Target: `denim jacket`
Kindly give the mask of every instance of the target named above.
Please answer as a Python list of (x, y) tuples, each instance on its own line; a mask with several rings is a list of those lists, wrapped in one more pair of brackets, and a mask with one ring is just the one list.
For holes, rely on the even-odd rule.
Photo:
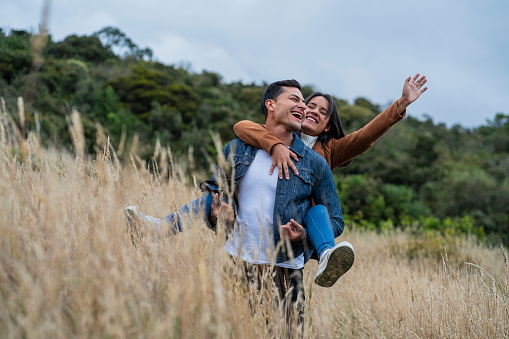
[[(296, 175), (290, 170), (290, 180), (278, 179), (275, 201), (273, 220), (273, 226), (274, 242), (276, 246), (280, 240), (279, 227), (287, 223), (292, 219), (302, 225), (306, 212), (312, 205), (312, 200), (317, 204), (324, 205), (328, 210), (335, 237), (340, 236), (344, 229), (344, 223), (339, 199), (331, 171), (325, 159), (306, 146), (298, 136), (294, 133), (294, 140), (290, 148), (299, 158), (299, 162), (294, 162), (300, 174)], [(245, 174), (253, 160), (258, 149), (245, 143), (239, 139), (235, 139), (225, 146), (223, 153), (226, 163), (217, 167), (215, 172), (211, 179), (200, 184), (202, 190), (214, 191), (221, 188), (230, 187), (235, 191), (238, 186), (240, 180)], [(291, 242), (293, 256), (296, 257), (305, 252), (305, 242)], [(288, 252), (283, 249), (278, 252), (277, 259), (278, 263), (289, 260)], [(214, 228), (208, 219), (207, 221), (208, 227)], [(307, 230), (304, 226), (307, 240), (309, 239)]]

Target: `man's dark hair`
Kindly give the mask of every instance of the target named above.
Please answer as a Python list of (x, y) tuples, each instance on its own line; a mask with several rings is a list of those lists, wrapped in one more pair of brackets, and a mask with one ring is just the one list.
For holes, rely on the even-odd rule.
[(276, 99), (283, 91), (283, 87), (293, 87), (297, 88), (301, 91), (301, 84), (296, 80), (292, 79), (290, 80), (283, 80), (274, 82), (268, 85), (262, 97), (261, 104), (261, 110), (266, 120), (267, 117), (267, 107), (265, 106), (265, 102), (270, 99)]

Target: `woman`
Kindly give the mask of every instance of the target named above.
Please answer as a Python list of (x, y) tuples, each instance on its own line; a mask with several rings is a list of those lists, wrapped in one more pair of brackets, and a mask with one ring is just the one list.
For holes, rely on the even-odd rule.
[[(300, 137), (308, 146), (325, 158), (332, 170), (341, 166), (348, 166), (353, 158), (369, 149), (375, 141), (406, 115), (406, 108), (428, 89), (423, 87), (427, 80), (424, 75), (416, 74), (413, 78), (409, 77), (405, 80), (401, 97), (388, 108), (360, 130), (345, 136), (334, 100), (330, 95), (318, 92), (314, 93), (305, 100), (307, 106), (306, 115), (303, 121)], [(315, 281), (320, 286), (332, 286), (338, 278), (348, 270), (353, 263), (353, 248), (349, 242), (342, 242), (335, 246), (334, 238), (340, 235), (334, 233), (328, 217), (327, 210), (322, 206), (313, 206), (307, 213), (303, 224), (308, 230), (310, 240), (320, 260)], [(286, 179), (290, 179), (288, 166), (297, 175), (297, 169), (291, 159), (298, 161), (298, 157), (287, 148), (283, 144), (273, 133), (266, 130), (263, 126), (250, 121), (241, 121), (234, 126), (234, 131), (241, 140), (258, 148), (264, 149), (273, 159), (270, 174), (278, 167), (280, 180), (284, 172)], [(347, 263), (341, 266), (340, 262)]]
[[(369, 149), (373, 143), (406, 115), (406, 108), (428, 89), (422, 88), (427, 81), (424, 75), (419, 78), (420, 74), (416, 74), (413, 78), (408, 77), (405, 81), (401, 97), (364, 127), (357, 131), (345, 136), (342, 127), (335, 102), (330, 95), (315, 92), (305, 100), (307, 107), (306, 116), (302, 123), (301, 138), (308, 146), (325, 158), (332, 170), (340, 166), (347, 166), (353, 158)], [(263, 149), (273, 157), (273, 163), (270, 172), (278, 165), (279, 176), (281, 180), (283, 170), (287, 179), (289, 174), (288, 166), (296, 173), (297, 169), (290, 160), (290, 156), (298, 162), (296, 155), (289, 151), (275, 135), (266, 130), (263, 126), (250, 121), (241, 121), (234, 126), (234, 130), (238, 137), (247, 143)]]

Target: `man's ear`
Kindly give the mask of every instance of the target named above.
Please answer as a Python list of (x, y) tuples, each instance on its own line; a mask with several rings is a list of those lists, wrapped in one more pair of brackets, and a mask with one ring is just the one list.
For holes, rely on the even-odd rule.
[(275, 101), (271, 99), (267, 99), (265, 102), (265, 105), (268, 111), (272, 111), (274, 110), (274, 106), (276, 103)]

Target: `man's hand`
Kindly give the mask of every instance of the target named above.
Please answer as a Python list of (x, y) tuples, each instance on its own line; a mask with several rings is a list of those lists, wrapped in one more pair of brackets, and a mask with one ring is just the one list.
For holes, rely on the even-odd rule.
[(288, 167), (290, 167), (296, 175), (298, 175), (298, 171), (295, 165), (291, 160), (290, 157), (294, 159), (295, 161), (299, 161), (298, 156), (282, 144), (277, 144), (272, 147), (271, 151), (272, 163), (269, 174), (272, 175), (274, 169), (277, 165), (279, 172), (279, 179), (283, 179), (282, 173), (284, 169), (286, 179), (289, 179), (289, 171)]
[(412, 78), (409, 76), (405, 81), (402, 92), (402, 96), (398, 100), (398, 109), (400, 114), (404, 112), (408, 105), (409, 105), (419, 98), (420, 95), (426, 91), (429, 87), (423, 87), (427, 80), (424, 75), (419, 78), (420, 74), (418, 73)]
[(303, 242), (306, 238), (304, 228), (294, 220), (292, 218), (291, 221), (288, 223), (284, 225), (280, 226), (280, 236), (283, 240), (296, 241)]
[(211, 222), (216, 225), (218, 221), (229, 223), (234, 222), (234, 211), (232, 207), (225, 202), (221, 202), (218, 204), (219, 197), (218, 193), (215, 193), (211, 208)]

